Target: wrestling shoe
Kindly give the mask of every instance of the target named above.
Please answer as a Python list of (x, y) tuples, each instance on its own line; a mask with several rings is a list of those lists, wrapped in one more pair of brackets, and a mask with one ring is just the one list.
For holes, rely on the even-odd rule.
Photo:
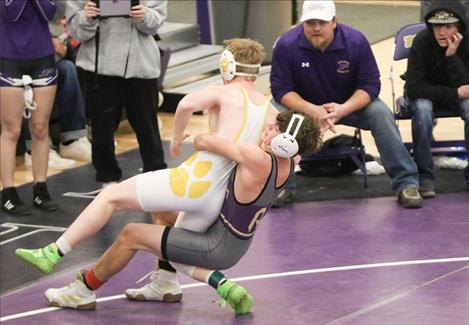
[(84, 282), (84, 278), (83, 274), (84, 270), (83, 270), (78, 273), (75, 281), (62, 288), (50, 288), (45, 291), (45, 297), (49, 302), (50, 306), (71, 308), (81, 310), (94, 310), (96, 307), (96, 297), (95, 292), (87, 287)]
[[(131, 300), (146, 301), (176, 302), (180, 302), (182, 299), (182, 289), (180, 285), (177, 281), (158, 279), (158, 272), (153, 271), (150, 277), (151, 281), (147, 284), (141, 288), (135, 289), (127, 289), (125, 292), (126, 297)], [(163, 270), (159, 270), (159, 272), (167, 272)]]
[(23, 202), (18, 195), (15, 187), (4, 188), (1, 192), (1, 202), (2, 204), (1, 209), (7, 213), (11, 215), (18, 216), (23, 216), (30, 215), (31, 213), (30, 209), (24, 206)]
[(25, 249), (19, 248), (15, 250), (15, 254), (22, 260), (28, 264), (36, 267), (43, 272), (47, 274), (51, 273), (57, 264), (61, 261), (62, 257), (59, 255), (57, 246), (54, 242), (42, 248), (38, 249)]
[(217, 291), (218, 295), (223, 299), (222, 304), (225, 302), (229, 304), (234, 310), (237, 315), (242, 315), (246, 314), (250, 312), (253, 304), (253, 297), (249, 294), (245, 288), (231, 281), (228, 280), (222, 284), (218, 286)]
[(58, 206), (51, 198), (47, 188), (47, 184), (44, 182), (39, 182), (33, 185), (33, 202), (34, 206), (44, 211), (50, 212), (58, 210)]

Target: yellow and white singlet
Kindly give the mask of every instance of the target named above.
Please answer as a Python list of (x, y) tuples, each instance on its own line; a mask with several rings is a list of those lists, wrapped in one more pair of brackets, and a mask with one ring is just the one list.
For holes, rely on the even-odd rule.
[[(137, 196), (142, 209), (146, 211), (184, 211), (179, 215), (176, 226), (195, 231), (205, 231), (217, 218), (222, 205), (228, 181), (235, 164), (233, 160), (204, 151), (196, 151), (191, 157), (182, 163), (179, 167), (145, 173), (137, 176)], [(259, 144), (261, 133), (266, 120), (269, 106), (267, 99), (262, 105), (255, 105), (250, 99), (245, 89), (240, 85), (245, 98), (245, 104), (243, 124), (233, 142)]]

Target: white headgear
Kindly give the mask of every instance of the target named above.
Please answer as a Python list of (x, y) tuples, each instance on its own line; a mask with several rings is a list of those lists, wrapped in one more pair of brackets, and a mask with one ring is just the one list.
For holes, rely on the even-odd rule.
[[(271, 142), (271, 149), (274, 154), (279, 157), (284, 158), (288, 158), (292, 157), (296, 155), (299, 149), (298, 143), (296, 140), (296, 136), (299, 131), (305, 116), (298, 114), (293, 114), (290, 121), (286, 131), (274, 137)], [(296, 120), (297, 122), (294, 131), (290, 133)]]
[(241, 76), (256, 77), (259, 73), (252, 73), (236, 72), (236, 66), (240, 66), (250, 68), (260, 68), (262, 64), (247, 64), (236, 62), (233, 53), (226, 49), (222, 53), (220, 57), (219, 66), (220, 72), (224, 80), (228, 81), (232, 80), (236, 76)]

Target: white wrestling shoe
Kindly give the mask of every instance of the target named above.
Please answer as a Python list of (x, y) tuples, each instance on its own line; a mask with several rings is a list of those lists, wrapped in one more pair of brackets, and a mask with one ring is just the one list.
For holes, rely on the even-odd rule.
[(77, 276), (76, 280), (68, 285), (64, 287), (60, 288), (50, 288), (45, 291), (45, 296), (49, 302), (50, 306), (71, 308), (81, 310), (94, 310), (96, 307), (96, 296), (94, 292), (86, 287), (81, 270)]
[(151, 281), (147, 284), (141, 288), (135, 289), (127, 289), (125, 292), (126, 297), (131, 300), (148, 301), (175, 302), (180, 302), (182, 299), (182, 289), (176, 278), (175, 280), (162, 279), (165, 277), (160, 274), (171, 273), (161, 269), (157, 272), (152, 272), (150, 277)]

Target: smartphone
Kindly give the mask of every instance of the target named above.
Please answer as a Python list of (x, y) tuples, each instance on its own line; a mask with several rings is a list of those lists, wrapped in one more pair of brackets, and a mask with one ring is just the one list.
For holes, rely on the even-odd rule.
[(106, 0), (100, 1), (98, 5), (100, 9), (100, 17), (104, 18), (117, 17), (129, 17), (129, 14), (131, 7), (135, 1), (133, 0)]

